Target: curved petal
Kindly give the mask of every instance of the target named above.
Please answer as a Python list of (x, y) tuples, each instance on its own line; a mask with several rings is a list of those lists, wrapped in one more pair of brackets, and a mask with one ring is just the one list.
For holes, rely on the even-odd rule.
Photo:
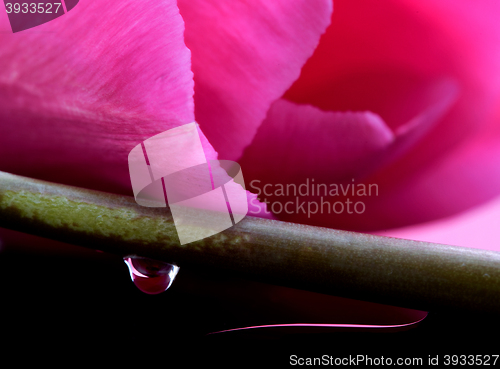
[[(127, 165), (127, 157), (130, 150), (146, 138), (168, 129), (194, 120), (193, 85), (189, 51), (183, 41), (184, 24), (175, 1), (154, 2), (146, 6), (136, 1), (122, 1), (112, 5), (103, 0), (81, 1), (74, 10), (46, 24), (14, 34), (1, 33), (0, 57), (0, 170), (78, 186), (132, 194)], [(203, 136), (204, 145), (211, 155), (215, 157), (215, 153)]]
[(393, 181), (391, 177), (382, 172), (367, 180), (372, 183), (377, 183), (380, 189), (380, 196), (365, 199), (366, 211), (356, 222), (352, 219), (344, 219), (343, 227), (354, 230), (372, 231), (379, 229), (397, 228), (449, 217), (487, 202), (497, 196), (500, 188), (500, 138), (492, 136), (487, 138), (478, 137), (460, 148), (449, 153), (449, 155), (436, 161), (424, 171), (414, 172), (402, 172), (400, 181)]
[(326, 31), (313, 55), (306, 63), (299, 78), (284, 96), (291, 101), (311, 104), (328, 111), (369, 110), (379, 114), (391, 128), (396, 128), (418, 113), (425, 104), (425, 96), (419, 92), (419, 87), (444, 76), (458, 81), (465, 91), (475, 91), (481, 95), (480, 100), (471, 93), (473, 106), (483, 98), (491, 110), (492, 98), (497, 98), (500, 87), (500, 77), (497, 72), (500, 54), (497, 50), (500, 39), (500, 28), (497, 21), (500, 8), (497, 2), (489, 0), (472, 1), (464, 0), (460, 2), (432, 0), (421, 1), (407, 0), (397, 2), (390, 0), (336, 0), (331, 26)]
[[(490, 199), (499, 193), (500, 186), (496, 186), (498, 175), (496, 150), (491, 149), (500, 138), (498, 119), (498, 106), (500, 86), (499, 61), (500, 27), (497, 21), (500, 10), (497, 2), (486, 0), (475, 2), (466, 0), (457, 2), (432, 0), (420, 1), (409, 0), (398, 2), (387, 0), (379, 1), (337, 0), (331, 26), (326, 32), (313, 56), (308, 60), (299, 79), (284, 96), (292, 101), (311, 104), (327, 111), (368, 110), (377, 114), (395, 131), (401, 133), (402, 125), (425, 108), (429, 98), (428, 87), (444, 78), (455, 80), (460, 85), (460, 96), (451, 109), (429, 130), (425, 138), (416, 143), (409, 152), (369, 180), (380, 185), (380, 197), (366, 200), (366, 213), (355, 217), (337, 217), (329, 226), (358, 230), (369, 230), (392, 227), (397, 227), (447, 216)], [(453, 158), (457, 154), (468, 164), (463, 166)], [(484, 144), (484, 150), (478, 148)]]
[(309, 105), (299, 105), (281, 99), (274, 103), (251, 145), (246, 149), (240, 163), (245, 170), (250, 189), (257, 193), (261, 201), (265, 201), (273, 213), (280, 219), (294, 222), (331, 227), (357, 227), (362, 230), (397, 213), (396, 219), (406, 219), (398, 210), (397, 203), (390, 203), (394, 195), (391, 191), (378, 192), (378, 187), (386, 189), (376, 182), (378, 206), (370, 208), (369, 217), (364, 204), (358, 204), (361, 213), (353, 213), (354, 205), (346, 204), (353, 199), (357, 204), (357, 196), (367, 196), (357, 191), (362, 181), (366, 181), (372, 173), (402, 156), (423, 138), (449, 108), (456, 94), (456, 86), (452, 83), (440, 83), (433, 89), (438, 92), (437, 101), (403, 126), (394, 134), (380, 117), (372, 113), (343, 113), (325, 112)]
[(252, 186), (261, 188), (267, 184), (301, 184), (307, 179), (323, 183), (333, 180), (344, 180), (364, 174), (365, 165), (373, 155), (377, 154), (393, 143), (394, 139), (393, 133), (377, 115), (368, 112), (362, 113), (342, 113), (324, 112), (312, 106), (300, 106), (285, 100), (278, 100), (272, 106), (251, 145), (246, 149), (240, 162), (246, 173), (247, 182), (255, 181)]
[(210, 141), (223, 159), (237, 160), (246, 146), (251, 142), (256, 132), (272, 102), (279, 98), (299, 76), (301, 68), (306, 60), (312, 55), (321, 35), (329, 24), (332, 5), (331, 0), (298, 0), (260, 1), (180, 0), (179, 7), (186, 24), (185, 42), (192, 52), (193, 71), (195, 78), (195, 114), (198, 122)]

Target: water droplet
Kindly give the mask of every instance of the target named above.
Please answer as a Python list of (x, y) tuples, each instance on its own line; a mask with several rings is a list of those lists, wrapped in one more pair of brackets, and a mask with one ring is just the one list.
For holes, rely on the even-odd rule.
[(164, 262), (142, 257), (132, 256), (124, 257), (124, 261), (128, 266), (132, 280), (139, 290), (148, 294), (158, 294), (167, 290), (171, 285), (179, 270), (178, 266)]

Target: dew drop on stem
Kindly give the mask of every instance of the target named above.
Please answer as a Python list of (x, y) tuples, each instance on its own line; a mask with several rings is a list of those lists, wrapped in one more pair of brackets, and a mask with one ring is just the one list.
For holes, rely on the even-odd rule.
[(138, 289), (147, 294), (158, 294), (167, 290), (171, 285), (179, 270), (178, 266), (161, 261), (150, 259), (145, 257), (131, 256), (126, 256), (123, 261), (128, 265), (131, 278)]

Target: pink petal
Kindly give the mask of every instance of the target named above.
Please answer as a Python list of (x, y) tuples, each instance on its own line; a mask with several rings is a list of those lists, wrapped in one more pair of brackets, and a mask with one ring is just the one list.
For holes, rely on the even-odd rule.
[[(183, 41), (184, 24), (174, 1), (155, 2), (144, 6), (136, 1), (124, 1), (114, 4), (101, 0), (81, 1), (75, 9), (54, 21), (17, 33), (2, 33), (0, 55), (0, 121), (0, 170), (85, 187), (131, 194), (127, 157), (130, 150), (144, 139), (171, 128), (193, 121), (193, 84), (189, 51)], [(210, 150), (210, 146), (203, 136), (205, 149)], [(215, 157), (213, 149), (207, 155)]]
[(459, 94), (459, 86), (452, 80), (439, 80), (426, 88), (424, 92), (420, 91), (425, 97), (425, 101), (429, 105), (416, 116), (405, 124), (398, 127), (395, 132), (395, 138), (391, 145), (377, 155), (372, 156), (369, 161), (365, 166), (366, 169), (363, 178), (377, 169), (383, 168), (395, 162), (411, 150), (423, 140), (428, 139), (429, 134), (449, 111), (456, 102)]
[(425, 171), (413, 172), (409, 171), (401, 173), (402, 180), (398, 181), (393, 177), (382, 172), (366, 181), (379, 184), (381, 197), (365, 198), (367, 212), (356, 219), (344, 219), (342, 226), (349, 229), (370, 231), (380, 229), (396, 228), (448, 217), (487, 202), (498, 195), (500, 186), (500, 141), (499, 137), (492, 136), (487, 138), (478, 138), (452, 152), (446, 157), (427, 167)]
[(287, 99), (300, 103), (309, 103), (328, 111), (361, 111), (368, 110), (378, 114), (394, 129), (405, 123), (419, 112), (425, 106), (425, 87), (437, 78), (452, 77), (453, 72), (464, 74), (455, 65), (456, 50), (450, 49), (451, 41), (448, 35), (440, 33), (434, 26), (428, 24), (428, 19), (421, 17), (411, 9), (393, 1), (337, 0), (331, 26), (326, 31), (313, 55), (306, 63), (299, 79), (286, 94)]
[[(336, 4), (336, 10), (332, 17), (332, 24), (327, 30), (314, 54), (305, 65), (300, 78), (285, 95), (287, 99), (300, 103), (308, 103), (327, 111), (363, 111), (368, 110), (380, 115), (389, 126), (395, 130), (426, 108), (427, 88), (438, 80), (447, 79), (456, 81), (461, 87), (460, 100), (453, 110), (432, 133), (431, 137), (421, 144), (419, 150), (405, 166), (415, 166), (433, 160), (469, 137), (471, 133), (488, 123), (487, 119), (495, 106), (491, 91), (498, 91), (500, 84), (496, 77), (490, 78), (493, 68), (484, 69), (484, 63), (473, 62), (470, 56), (475, 54), (478, 47), (471, 48), (461, 37), (465, 31), (457, 34), (446, 26), (445, 15), (437, 19), (416, 11), (411, 5), (388, 1), (348, 1), (338, 0)], [(487, 56), (494, 44), (479, 42), (483, 57), (490, 62), (500, 62), (500, 58), (495, 55)], [(456, 21), (463, 21), (476, 29), (481, 20), (468, 16), (465, 11)], [(499, 26), (488, 30), (498, 34)], [(434, 4), (438, 1), (427, 1), (427, 4)], [(479, 72), (483, 78), (478, 80)]]
[(493, 0), (480, 0), (476, 1), (464, 0), (457, 1), (449, 0), (438, 1), (434, 0), (404, 0), (406, 6), (424, 17), (443, 33), (452, 37), (453, 47), (462, 51), (456, 61), (462, 73), (467, 73), (471, 79), (488, 93), (498, 94), (500, 87), (500, 75), (498, 71), (498, 64), (500, 60), (500, 54), (498, 47), (500, 40), (500, 26), (497, 21), (500, 13), (500, 2)]
[[(435, 96), (437, 101), (393, 134), (380, 117), (372, 113), (343, 113), (325, 112), (311, 106), (294, 104), (285, 100), (279, 100), (273, 104), (266, 119), (261, 126), (252, 144), (246, 149), (240, 162), (245, 171), (249, 190), (258, 194), (261, 201), (269, 202), (268, 208), (280, 219), (294, 222), (331, 227), (344, 226), (354, 219), (359, 227), (359, 219), (362, 215), (354, 215), (347, 210), (338, 214), (329, 208), (338, 201), (351, 197), (351, 189), (342, 196), (342, 190), (336, 195), (331, 195), (331, 188), (336, 185), (349, 186), (356, 185), (370, 174), (402, 156), (423, 138), (449, 107), (454, 100), (456, 89), (452, 82), (438, 83), (431, 91), (438, 92)], [(380, 200), (380, 206), (375, 214), (370, 213), (377, 222), (381, 215), (392, 209), (384, 207), (384, 202)], [(380, 198), (386, 201), (390, 194), (384, 193)], [(369, 225), (371, 219), (362, 218)], [(323, 203), (329, 203), (319, 210)], [(322, 184), (320, 192), (316, 189)], [(287, 202), (293, 203), (285, 208)], [(299, 205), (304, 202), (304, 209)]]
[[(393, 142), (394, 136), (391, 131), (377, 115), (368, 112), (362, 113), (342, 113), (324, 112), (312, 106), (300, 106), (285, 100), (278, 100), (272, 106), (251, 145), (246, 149), (240, 162), (246, 176), (246, 182), (252, 186), (251, 181), (256, 180), (261, 181), (261, 187), (267, 184), (297, 184), (305, 182), (306, 178), (320, 182), (331, 181), (331, 179), (344, 180), (363, 174), (365, 165), (373, 155), (378, 154)], [(260, 185), (255, 181), (254, 187)]]
[(246, 146), (251, 142), (256, 132), (272, 102), (279, 98), (299, 76), (301, 67), (312, 54), (321, 36), (329, 23), (332, 6), (331, 0), (311, 1), (307, 0), (253, 1), (244, 2), (229, 0), (222, 1), (192, 0), (179, 1), (179, 7), (186, 24), (185, 42), (192, 52), (193, 69), (195, 78), (195, 114), (198, 122), (210, 141), (223, 159), (237, 160)]
[[(332, 218), (327, 226), (361, 230), (370, 230), (401, 226), (451, 215), (492, 198), (500, 192), (498, 181), (499, 172), (497, 151), (494, 147), (500, 139), (498, 124), (498, 106), (500, 87), (499, 63), (500, 27), (497, 20), (500, 13), (498, 2), (486, 0), (476, 2), (466, 1), (381, 1), (337, 0), (331, 26), (326, 32), (313, 56), (308, 60), (299, 79), (284, 96), (292, 101), (311, 104), (327, 111), (371, 111), (379, 115), (395, 132), (402, 133), (404, 123), (426, 109), (429, 88), (442, 79), (455, 80), (461, 90), (458, 100), (436, 125), (434, 121), (420, 141), (402, 145), (411, 150), (367, 181), (379, 184), (380, 196), (366, 200), (366, 211), (364, 215)], [(415, 142), (417, 130), (409, 136)], [(419, 131), (426, 124), (417, 124)]]

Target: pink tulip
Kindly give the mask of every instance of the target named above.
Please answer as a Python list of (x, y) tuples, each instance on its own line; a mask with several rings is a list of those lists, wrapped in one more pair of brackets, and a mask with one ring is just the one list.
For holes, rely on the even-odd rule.
[[(328, 227), (373, 232), (437, 219), (463, 211), (494, 197), (500, 190), (500, 167), (496, 163), (499, 132), (495, 122), (500, 87), (500, 75), (495, 71), (500, 60), (497, 20), (500, 10), (495, 1), (440, 1), (338, 0), (333, 13), (331, 0), (224, 1), (184, 0), (154, 2), (120, 1), (110, 6), (108, 1), (81, 1), (72, 12), (41, 26), (12, 35), (5, 17), (1, 18), (0, 77), (0, 171), (127, 195), (132, 195), (127, 164), (128, 151), (147, 138), (182, 124), (198, 121), (207, 159), (230, 159), (240, 162), (247, 183), (253, 181), (261, 192), (266, 184), (301, 184), (308, 179), (327, 184), (378, 184), (378, 195), (361, 198), (366, 208), (362, 213), (320, 214), (310, 216), (297, 212), (266, 215), (254, 195), (248, 195), (256, 215)], [(417, 320), (422, 312), (393, 309), (398, 319)], [(306, 195), (306, 201), (319, 201), (318, 195)], [(269, 199), (275, 202), (290, 199), (273, 195)], [(381, 311), (362, 313), (381, 317)]]

